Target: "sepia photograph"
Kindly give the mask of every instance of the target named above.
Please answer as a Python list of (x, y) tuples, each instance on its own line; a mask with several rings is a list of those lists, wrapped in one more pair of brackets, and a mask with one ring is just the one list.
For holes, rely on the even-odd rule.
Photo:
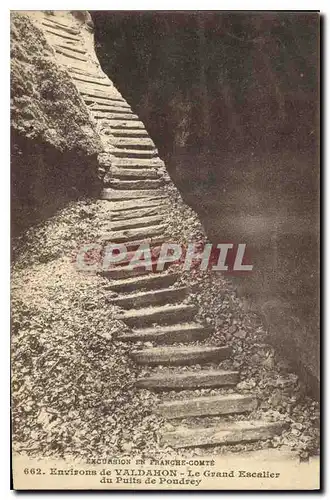
[(286, 490), (320, 490), (320, 138), (321, 20), (320, 11), (134, 10), (11, 10), (10, 17), (11, 300), (11, 431), (12, 489), (17, 490), (158, 490), (167, 491)]

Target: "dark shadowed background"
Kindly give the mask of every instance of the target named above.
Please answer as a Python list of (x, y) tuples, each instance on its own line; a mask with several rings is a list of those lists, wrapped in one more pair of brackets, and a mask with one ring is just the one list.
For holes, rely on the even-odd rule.
[(200, 216), (209, 238), (216, 243), (221, 242), (247, 243), (254, 265), (254, 272), (244, 278), (236, 278), (239, 292), (261, 312), (269, 328), (270, 341), (286, 354), (290, 353), (296, 364), (308, 367), (306, 375), (314, 387), (319, 371), (318, 283), (319, 227), (319, 15), (313, 13), (129, 12), (91, 11), (95, 26), (96, 51), (103, 68), (145, 124), (155, 142), (172, 178), (185, 200)]

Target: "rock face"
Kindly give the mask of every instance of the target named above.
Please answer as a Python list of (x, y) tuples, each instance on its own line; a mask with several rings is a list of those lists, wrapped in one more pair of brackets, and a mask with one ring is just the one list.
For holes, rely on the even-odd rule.
[(85, 106), (67, 71), (58, 64), (53, 50), (47, 41), (43, 33), (27, 15), (13, 12), (11, 22), (11, 91), (12, 97), (11, 124), (14, 132), (29, 139), (46, 143), (61, 151), (80, 151), (88, 156), (98, 153), (101, 149), (101, 143)]
[(27, 13), (13, 13), (11, 19), (11, 120), (12, 164), (12, 227), (14, 236), (29, 225), (49, 215), (67, 201), (91, 190), (97, 182), (98, 174), (96, 156), (102, 149), (99, 137), (83, 102), (66, 69), (60, 65), (56, 59), (54, 51), (47, 41), (42, 31)]

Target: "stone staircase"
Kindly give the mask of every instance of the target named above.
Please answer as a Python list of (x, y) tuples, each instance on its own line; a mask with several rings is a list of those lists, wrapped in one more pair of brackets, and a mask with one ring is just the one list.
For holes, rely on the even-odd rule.
[[(248, 415), (258, 407), (258, 401), (254, 394), (243, 395), (232, 391), (240, 380), (240, 373), (233, 369), (210, 368), (210, 363), (218, 365), (225, 360), (231, 359), (232, 353), (228, 346), (215, 346), (207, 343), (211, 329), (195, 319), (199, 308), (189, 302), (189, 289), (177, 283), (180, 274), (170, 269), (156, 273), (143, 268), (130, 269), (126, 264), (102, 273), (108, 279), (109, 301), (118, 308), (117, 320), (122, 321), (126, 326), (116, 340), (133, 343), (132, 359), (137, 365), (154, 367), (154, 374), (136, 379), (136, 386), (142, 390), (156, 391), (160, 401), (154, 411), (162, 419), (171, 420), (176, 430), (161, 432), (159, 438), (162, 445), (174, 448), (213, 446), (269, 439), (282, 432), (284, 423), (250, 419)], [(156, 148), (138, 117), (101, 69), (93, 49), (93, 37), (84, 24), (68, 13), (60, 13), (53, 15), (39, 13), (36, 19), (54, 50), (59, 63), (68, 71), (98, 130), (105, 150), (99, 155), (100, 172), (104, 185), (101, 200), (108, 200), (109, 222), (102, 230), (101, 241), (106, 242), (125, 243), (130, 250), (143, 241), (155, 246), (167, 241), (165, 215), (167, 199), (165, 186), (168, 181), (163, 162), (159, 159)], [(195, 389), (222, 388), (224, 392), (220, 394), (196, 397)], [(182, 425), (183, 420), (197, 417), (193, 425)], [(177, 391), (177, 398), (168, 400), (167, 395), (168, 391)], [(226, 415), (246, 415), (237, 420), (227, 420)], [(148, 343), (145, 347), (134, 349), (135, 342)], [(219, 417), (210, 427), (209, 417)], [(186, 366), (185, 372), (178, 369)]]

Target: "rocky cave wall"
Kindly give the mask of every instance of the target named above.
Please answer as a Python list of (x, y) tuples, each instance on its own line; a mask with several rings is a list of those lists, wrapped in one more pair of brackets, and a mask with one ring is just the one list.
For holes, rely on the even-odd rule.
[(16, 12), (11, 15), (11, 149), (12, 153), (11, 176), (12, 210), (12, 235), (17, 235), (30, 225), (46, 218), (70, 200), (78, 198), (83, 195), (93, 194), (98, 188), (97, 154), (102, 148), (98, 135), (82, 100), (67, 71), (57, 63), (54, 52), (48, 43), (43, 33), (27, 14)]
[(96, 51), (102, 66), (143, 121), (157, 146), (171, 176), (186, 202), (197, 212), (211, 241), (220, 242), (247, 243), (255, 271), (245, 278), (235, 278), (238, 290), (263, 317), (269, 329), (270, 341), (283, 353), (291, 352), (297, 363), (307, 367), (314, 380), (319, 378), (319, 299), (318, 292), (319, 232), (318, 227), (319, 207), (319, 111), (318, 106), (319, 15), (311, 13), (269, 13), (123, 12), (91, 12), (95, 28)]

